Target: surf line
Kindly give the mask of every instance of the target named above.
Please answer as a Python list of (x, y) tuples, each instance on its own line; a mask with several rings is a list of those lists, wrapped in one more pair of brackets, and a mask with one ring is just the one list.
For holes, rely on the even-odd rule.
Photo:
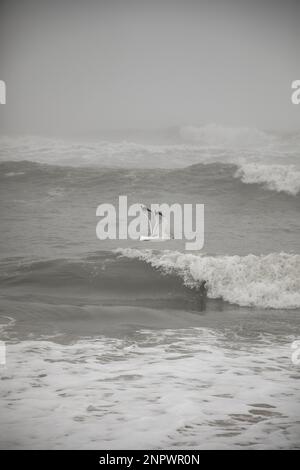
[(5, 81), (1, 80), (0, 81), (0, 104), (6, 104), (6, 85)]
[(119, 195), (118, 204), (104, 203), (98, 205), (96, 212), (96, 216), (100, 218), (96, 226), (96, 235), (99, 240), (138, 240), (142, 242), (147, 241), (165, 241), (174, 239), (179, 240), (185, 240), (185, 250), (202, 250), (204, 243), (204, 204), (193, 204), (189, 203), (185, 204), (174, 203), (170, 205), (166, 203), (156, 204), (151, 203), (150, 207), (140, 203), (135, 203), (128, 206), (128, 199), (126, 195)]

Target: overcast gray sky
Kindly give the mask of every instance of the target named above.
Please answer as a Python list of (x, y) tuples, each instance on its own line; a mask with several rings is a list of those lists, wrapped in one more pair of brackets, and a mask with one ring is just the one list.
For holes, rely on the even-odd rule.
[(300, 2), (296, 0), (243, 0), (147, 0), (51, 0), (2, 0), (0, 8), (0, 79), (5, 80), (7, 87), (7, 105), (0, 105), (0, 123), (2, 132), (19, 132), (60, 134), (114, 128), (157, 128), (185, 124), (200, 125), (212, 122), (227, 126), (246, 126), (267, 129), (295, 130), (300, 128), (300, 106), (291, 105), (291, 80), (300, 79)]

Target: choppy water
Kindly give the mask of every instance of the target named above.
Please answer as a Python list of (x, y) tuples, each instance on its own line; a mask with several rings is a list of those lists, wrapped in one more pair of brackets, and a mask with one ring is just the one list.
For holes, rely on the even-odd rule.
[[(0, 249), (0, 333), (7, 346), (7, 365), (0, 366), (1, 422), (1, 448), (67, 447), (98, 448), (122, 447), (259, 448), (296, 448), (300, 441), (299, 388), (299, 367), (291, 361), (291, 342), (299, 337), (300, 280), (299, 213), (300, 168), (299, 161), (299, 135), (282, 136), (246, 129), (224, 129), (214, 125), (201, 128), (185, 127), (173, 142), (161, 143), (108, 142), (104, 141), (79, 142), (27, 137), (1, 138), (0, 162), (0, 196), (1, 218)], [(128, 195), (128, 203), (205, 203), (205, 243), (202, 252), (185, 253), (183, 243), (176, 240), (145, 247), (136, 241), (99, 242), (95, 234), (97, 205), (103, 202), (117, 203), (119, 194)], [(199, 295), (199, 286), (206, 281), (207, 299)]]

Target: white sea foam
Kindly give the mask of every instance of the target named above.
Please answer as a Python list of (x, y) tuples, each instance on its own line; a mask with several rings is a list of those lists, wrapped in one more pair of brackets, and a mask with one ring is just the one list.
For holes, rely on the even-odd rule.
[(140, 250), (128, 248), (121, 248), (115, 251), (123, 256), (142, 260), (165, 273), (170, 273), (174, 272), (182, 278), (186, 286), (196, 288), (205, 280), (209, 298), (222, 298), (226, 301), (243, 306), (252, 306), (266, 308), (284, 308), (288, 309), (300, 307), (300, 255), (281, 253), (276, 253), (258, 256), (250, 254), (246, 256), (206, 256), (198, 254), (190, 254), (167, 250), (159, 252), (151, 250)]
[(265, 184), (268, 189), (280, 192), (285, 192), (289, 194), (295, 195), (300, 192), (300, 170), (294, 165), (266, 165), (258, 163), (251, 163), (247, 164), (241, 164), (234, 176), (241, 179), (243, 183), (250, 184), (256, 183), (261, 184)]
[(92, 340), (82, 340), (72, 345), (61, 345), (46, 341), (28, 341), (7, 345), (7, 366), (0, 369), (1, 384), (0, 395), (0, 448), (11, 449), (108, 449), (121, 448), (132, 449), (187, 448), (262, 449), (266, 448), (287, 449), (299, 446), (299, 371), (291, 360), (291, 344), (294, 338), (286, 337), (278, 344), (272, 335), (262, 336), (259, 341), (234, 341), (234, 348), (230, 336), (200, 328), (179, 330), (142, 331), (131, 339), (100, 338)]

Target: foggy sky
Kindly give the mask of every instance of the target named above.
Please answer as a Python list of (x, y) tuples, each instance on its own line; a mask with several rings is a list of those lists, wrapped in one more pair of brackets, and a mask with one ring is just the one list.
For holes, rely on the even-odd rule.
[(0, 79), (5, 80), (7, 88), (7, 105), (0, 105), (0, 132), (17, 132), (61, 134), (115, 128), (157, 128), (189, 124), (198, 125), (213, 123), (229, 126), (246, 126), (264, 129), (300, 130), (300, 106), (291, 105), (291, 81), (300, 78), (300, 1), (253, 0), (212, 0), (208, 1), (184, 0), (81, 0), (46, 1), (42, 0), (2, 0), (0, 6)]

